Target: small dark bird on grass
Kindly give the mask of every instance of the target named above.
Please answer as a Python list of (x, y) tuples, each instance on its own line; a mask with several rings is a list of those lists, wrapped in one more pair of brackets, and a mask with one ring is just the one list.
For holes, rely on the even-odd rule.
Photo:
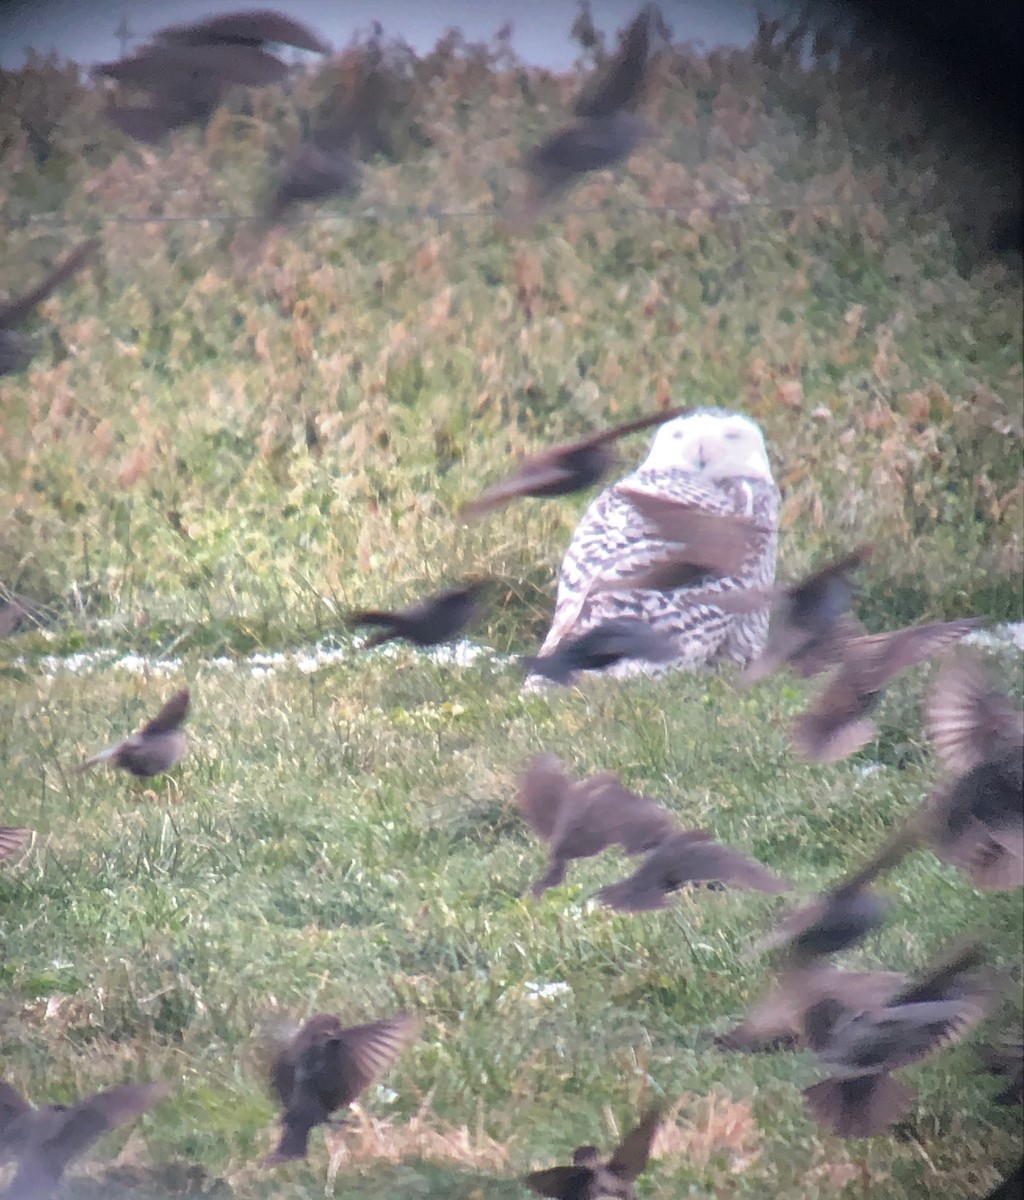
[(922, 841), (921, 823), (912, 820), (890, 838), (868, 862), (839, 881), (810, 904), (786, 916), (774, 932), (757, 945), (758, 950), (784, 946), (787, 963), (801, 967), (849, 948), (881, 924), (890, 903), (871, 892), (868, 887), (881, 873), (892, 868)]
[(123, 741), (89, 758), (78, 770), (83, 771), (99, 763), (108, 762), (138, 777), (149, 777), (168, 771), (184, 756), (188, 745), (187, 736), (181, 727), (189, 713), (190, 695), (188, 688), (182, 688), (168, 701), (156, 716), (140, 730)]
[(620, 1200), (635, 1200), (636, 1194), (633, 1183), (646, 1168), (649, 1162), (651, 1149), (661, 1118), (661, 1111), (653, 1107), (643, 1117), (637, 1127), (628, 1133), (607, 1161), (603, 1161), (599, 1150), (593, 1146), (580, 1146), (573, 1152), (573, 1165), (555, 1167), (533, 1172), (524, 1177), (524, 1183), (539, 1195), (560, 1200), (600, 1200), (603, 1196)]
[(585, 173), (612, 166), (628, 157), (644, 138), (655, 132), (644, 119), (624, 111), (637, 101), (643, 86), (649, 51), (650, 11), (645, 8), (632, 22), (624, 37), (621, 49), (596, 84), (585, 89), (575, 105), (576, 122), (556, 132), (532, 149), (524, 158), (524, 166), (531, 178), (531, 190), (522, 212), (513, 218), (520, 221), (535, 214), (542, 204)]
[(318, 1125), (328, 1123), (332, 1113), (353, 1103), (367, 1087), (392, 1066), (416, 1032), (417, 1019), (407, 1013), (354, 1027), (344, 1027), (336, 1016), (320, 1013), (310, 1018), (292, 1038), (278, 1048), (270, 1067), (271, 1085), (283, 1109), (281, 1137), (275, 1151), (264, 1160), (263, 1166), (273, 1166), (288, 1160), (307, 1157), (309, 1133)]
[(364, 610), (353, 613), (346, 622), (352, 627), (379, 626), (384, 631), (369, 638), (363, 645), (364, 649), (375, 647), (394, 639), (405, 639), (420, 647), (427, 647), (448, 641), (460, 634), (479, 614), (481, 597), (485, 587), (484, 582), (474, 582), (427, 599), (403, 610), (393, 611)]
[(520, 663), (527, 673), (543, 677), (560, 684), (568, 684), (575, 672), (602, 669), (625, 659), (637, 659), (657, 662), (670, 660), (675, 654), (674, 640), (669, 633), (656, 629), (641, 619), (624, 617), (607, 620), (560, 644), (550, 653), (541, 657), (522, 656)]
[(329, 54), (332, 48), (307, 27), (276, 10), (246, 10), (214, 16), (199, 22), (163, 28), (156, 36), (160, 41), (175, 42), (191, 46), (214, 45), (241, 45), (262, 48), (269, 43), (282, 44), (322, 54)]
[(766, 589), (758, 593), (736, 593), (735, 600), (740, 603), (745, 599), (773, 604), (774, 611), (764, 652), (742, 673), (741, 683), (749, 684), (764, 678), (786, 665), (799, 677), (808, 678), (840, 663), (844, 643), (857, 632), (858, 626), (846, 617), (857, 591), (852, 575), (870, 556), (871, 546), (863, 545), (852, 552), (832, 561), (791, 587)]
[(52, 1196), (72, 1160), (86, 1152), (99, 1137), (136, 1118), (168, 1095), (172, 1089), (165, 1083), (126, 1084), (92, 1095), (72, 1106), (55, 1105), (33, 1108), (8, 1084), (0, 1081), (0, 1162), (17, 1161), (18, 1167), (13, 1179), (2, 1195), (7, 1200), (25, 1200)]
[(486, 490), (474, 501), (464, 507), (461, 514), (466, 519), (474, 519), (505, 506), (516, 498), (529, 497), (543, 498), (570, 494), (589, 487), (603, 479), (615, 463), (614, 453), (608, 448), (610, 443), (631, 433), (657, 425), (684, 414), (686, 409), (674, 408), (618, 425), (570, 442), (562, 443), (523, 460), (518, 469), (504, 480)]
[(23, 847), (32, 835), (32, 830), (23, 828), (0, 826), (0, 861), (10, 857)]
[(930, 971), (900, 988), (879, 1007), (848, 1007), (840, 998), (825, 1004), (814, 1003), (804, 1012), (804, 1032), (822, 1064), (831, 1070), (831, 1077), (803, 1091), (811, 1112), (822, 1126), (844, 1137), (866, 1137), (879, 1135), (899, 1118), (913, 1101), (914, 1091), (891, 1079), (889, 1073), (923, 1060), (944, 1047), (959, 1040), (987, 1014), (993, 991), (992, 981), (978, 971), (984, 957), (979, 947), (972, 944), (955, 949)]
[(660, 805), (625, 788), (614, 774), (605, 771), (580, 782), (573, 782), (564, 772), (559, 761), (548, 754), (534, 758), (523, 775), (517, 799), (518, 808), (536, 833), (549, 843), (550, 855), (547, 873), (533, 885), (533, 894), (537, 896), (563, 882), (569, 860), (596, 855), (617, 844), (628, 854), (642, 853), (655, 846), (676, 828), (672, 815)]
[(958, 655), (939, 675), (928, 708), (928, 730), (941, 760), (955, 775), (936, 789), (924, 804), (931, 844), (938, 856), (968, 872), (977, 887), (1003, 891), (1024, 885), (1024, 714), (996, 687), (976, 661)]
[(742, 852), (713, 841), (704, 831), (680, 831), (663, 840), (647, 857), (634, 874), (620, 882), (603, 888), (597, 893), (603, 903), (620, 911), (646, 911), (665, 907), (670, 894), (691, 883), (717, 882), (732, 886), (751, 888), (772, 894), (779, 894), (789, 890), (790, 883)]
[(14, 373), (23, 370), (31, 360), (32, 355), (28, 338), (15, 330), (40, 303), (46, 299), (59, 286), (73, 276), (96, 250), (99, 244), (98, 239), (90, 239), (76, 248), (34, 289), (22, 296), (0, 305), (0, 375)]
[(794, 722), (792, 733), (794, 747), (801, 756), (812, 761), (829, 762), (845, 758), (859, 749), (877, 732), (868, 715), (877, 705), (886, 686), (896, 674), (937, 654), (981, 624), (980, 619), (968, 618), (946, 622), (935, 622), (879, 634), (850, 637), (843, 642), (841, 665), (809, 710)]

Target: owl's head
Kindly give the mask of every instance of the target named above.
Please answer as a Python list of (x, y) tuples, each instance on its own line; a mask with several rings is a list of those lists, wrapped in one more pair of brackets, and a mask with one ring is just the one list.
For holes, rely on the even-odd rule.
[(717, 408), (701, 408), (667, 422), (659, 427), (642, 469), (683, 470), (714, 480), (739, 477), (773, 480), (762, 431), (753, 420), (739, 413)]

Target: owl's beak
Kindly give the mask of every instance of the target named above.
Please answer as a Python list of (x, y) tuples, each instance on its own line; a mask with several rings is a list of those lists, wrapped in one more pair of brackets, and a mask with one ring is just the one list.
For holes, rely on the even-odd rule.
[(707, 466), (707, 461), (704, 448), (703, 443), (699, 443), (697, 449), (697, 466), (699, 470), (703, 470)]

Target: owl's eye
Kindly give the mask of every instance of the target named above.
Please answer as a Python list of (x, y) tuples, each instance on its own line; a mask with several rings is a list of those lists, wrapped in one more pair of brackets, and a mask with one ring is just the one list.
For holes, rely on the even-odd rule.
[(728, 440), (736, 440), (740, 439), (742, 435), (741, 435), (740, 431), (734, 430), (730, 430), (725, 433), (725, 438)]

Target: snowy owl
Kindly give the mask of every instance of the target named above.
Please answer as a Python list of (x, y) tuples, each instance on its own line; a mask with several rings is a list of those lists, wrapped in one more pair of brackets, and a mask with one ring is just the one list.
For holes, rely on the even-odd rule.
[[(706, 667), (727, 660), (746, 666), (762, 651), (768, 632), (769, 607), (727, 613), (713, 604), (713, 593), (771, 586), (775, 575), (779, 498), (760, 428), (745, 415), (716, 408), (701, 408), (662, 424), (641, 467), (595, 497), (579, 522), (562, 563), (554, 618), (539, 654), (550, 655), (561, 643), (606, 620), (624, 617), (641, 618), (673, 636), (678, 652), (667, 662), (623, 661), (603, 672), (618, 677)], [(655, 519), (655, 510), (668, 508), (688, 514), (748, 518), (759, 533), (750, 539), (739, 569), (725, 575), (696, 573), (687, 584), (662, 591), (625, 582), (621, 590), (613, 585), (680, 553), (679, 542), (667, 540)], [(536, 674), (526, 682), (528, 691), (543, 685)]]

